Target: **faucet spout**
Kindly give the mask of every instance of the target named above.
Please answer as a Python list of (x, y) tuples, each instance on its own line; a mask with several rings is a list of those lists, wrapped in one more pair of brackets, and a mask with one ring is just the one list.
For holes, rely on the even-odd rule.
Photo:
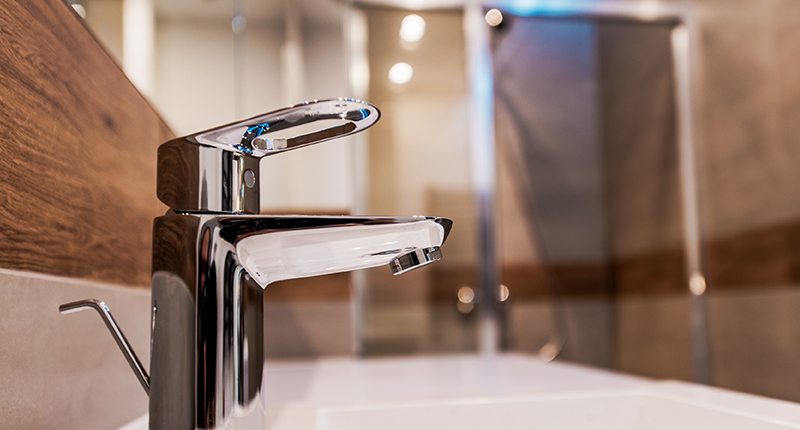
[(442, 253), (439, 246), (432, 246), (434, 247), (417, 249), (405, 253), (393, 258), (390, 262), (389, 265), (393, 275), (399, 275), (424, 266), (442, 259)]
[(263, 287), (281, 280), (293, 279), (388, 265), (394, 274), (399, 274), (441, 259), (440, 247), (446, 239), (452, 224), (449, 219), (434, 217), (330, 217), (326, 216), (260, 217), (239, 217), (228, 219), (231, 231), (224, 232), (234, 244), (239, 261), (251, 276)]

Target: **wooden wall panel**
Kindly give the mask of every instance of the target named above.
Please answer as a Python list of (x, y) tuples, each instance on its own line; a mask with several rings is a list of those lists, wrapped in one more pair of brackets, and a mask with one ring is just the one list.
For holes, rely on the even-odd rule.
[(165, 211), (155, 195), (156, 147), (171, 136), (171, 132), (155, 111), (137, 91), (68, 5), (60, 0), (25, 2), (0, 0), (0, 181), (0, 267), (142, 286), (150, 283), (151, 219)]

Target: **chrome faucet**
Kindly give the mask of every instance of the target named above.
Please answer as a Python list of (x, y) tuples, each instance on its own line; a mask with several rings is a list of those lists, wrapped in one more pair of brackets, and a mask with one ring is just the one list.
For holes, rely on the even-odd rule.
[[(397, 275), (441, 259), (440, 248), (453, 224), (449, 219), (431, 217), (271, 216), (260, 213), (259, 164), (260, 158), (362, 131), (377, 122), (379, 111), (373, 106), (351, 98), (308, 102), (164, 143), (159, 149), (157, 195), (171, 210), (154, 221), (153, 235), (151, 356), (149, 376), (103, 302), (87, 300), (61, 305), (62, 313), (95, 308), (100, 314), (149, 397), (149, 421), (151, 429), (171, 429), (264, 428), (264, 407), (261, 396), (264, 355), (263, 318), (263, 290), (272, 282), (386, 265)], [(306, 131), (290, 136), (284, 133), (301, 129)]]

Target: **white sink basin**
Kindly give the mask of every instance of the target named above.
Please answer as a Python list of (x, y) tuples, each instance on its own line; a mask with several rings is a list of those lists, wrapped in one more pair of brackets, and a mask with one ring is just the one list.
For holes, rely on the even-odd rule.
[[(532, 357), (512, 354), (493, 357), (463, 356), (417, 357), (390, 359), (327, 359), (309, 362), (268, 362), (265, 367), (263, 390), (267, 430), (462, 429), (633, 430), (696, 429), (755, 430), (800, 429), (800, 405), (791, 403), (691, 384), (671, 381), (662, 382), (564, 363), (546, 363)], [(143, 430), (147, 428), (146, 416), (128, 425), (125, 430)]]
[(757, 430), (779, 430), (800, 428), (772, 417), (759, 416), (709, 405), (693, 404), (656, 394), (628, 392), (603, 394), (511, 399), (498, 401), (489, 399), (419, 404), (324, 409), (318, 412), (316, 430), (363, 430), (380, 428), (384, 430), (419, 429), (441, 429), (478, 430), (501, 428), (505, 430), (552, 429), (639, 430), (695, 429)]

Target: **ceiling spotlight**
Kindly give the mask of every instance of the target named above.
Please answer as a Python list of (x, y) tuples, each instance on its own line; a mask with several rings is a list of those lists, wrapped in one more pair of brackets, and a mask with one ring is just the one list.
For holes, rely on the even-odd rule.
[(400, 85), (405, 84), (410, 81), (413, 76), (414, 72), (413, 68), (409, 63), (400, 62), (393, 65), (390, 69), (388, 75), (389, 80), (394, 83)]
[(401, 23), (400, 31), (399, 35), (402, 41), (409, 43), (415, 43), (420, 41), (424, 35), (426, 28), (426, 22), (420, 15), (412, 14), (404, 17)]
[(487, 24), (493, 27), (497, 27), (501, 24), (503, 20), (503, 16), (500, 10), (493, 8), (488, 11), (485, 16), (485, 20)]

